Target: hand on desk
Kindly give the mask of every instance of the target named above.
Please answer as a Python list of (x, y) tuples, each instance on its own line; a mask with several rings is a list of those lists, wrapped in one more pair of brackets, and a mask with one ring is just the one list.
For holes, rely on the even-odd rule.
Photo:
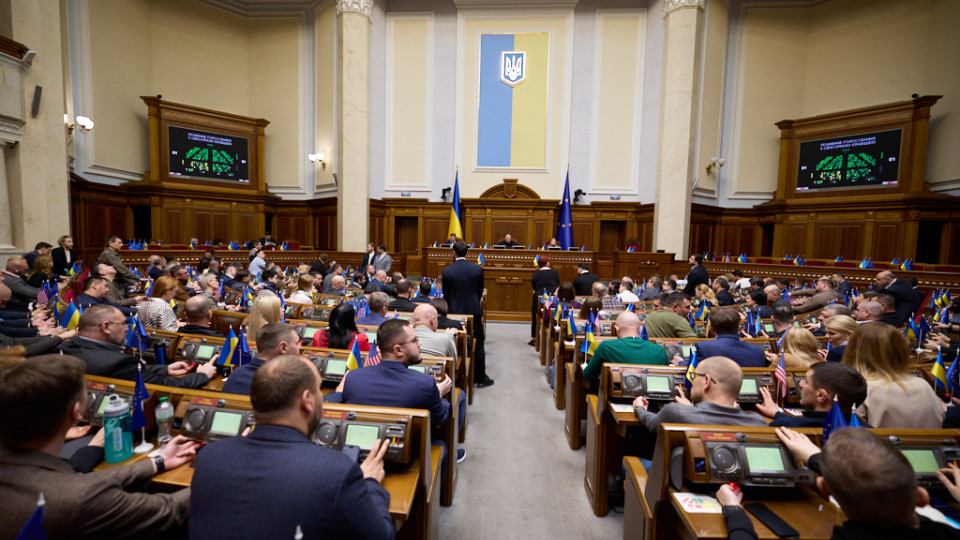
[(184, 375), (190, 372), (191, 368), (191, 364), (183, 361), (178, 361), (168, 365), (167, 370), (167, 374), (171, 376), (177, 376)]
[(809, 461), (809, 457), (822, 451), (806, 436), (789, 429), (778, 426), (775, 430), (777, 435), (794, 456), (805, 463)]
[(947, 489), (952, 497), (956, 500), (960, 502), (960, 469), (952, 463), (947, 468), (943, 468), (936, 472), (936, 476)]
[(739, 489), (729, 484), (723, 484), (716, 493), (716, 497), (722, 506), (741, 506), (743, 496), (743, 492)]
[(197, 366), (196, 371), (205, 375), (210, 379), (213, 379), (217, 373), (217, 369), (212, 360), (208, 362)]
[(383, 463), (383, 458), (388, 448), (389, 443), (378, 438), (370, 452), (366, 458), (360, 466), (364, 478), (371, 478), (380, 483), (384, 480), (385, 474)]
[(639, 396), (634, 399), (633, 404), (633, 409), (643, 408), (641, 409), (647, 410), (649, 406), (649, 402), (644, 396)]
[(166, 470), (171, 470), (193, 460), (200, 443), (196, 441), (190, 440), (180, 434), (166, 444), (161, 451)]
[(104, 447), (105, 443), (105, 435), (106, 429), (100, 429), (93, 437), (88, 444), (88, 446), (95, 446)]
[(779, 407), (773, 399), (768, 390), (765, 386), (760, 386), (759, 390), (762, 398), (762, 403), (756, 404), (756, 409), (766, 417), (773, 418), (779, 410)]

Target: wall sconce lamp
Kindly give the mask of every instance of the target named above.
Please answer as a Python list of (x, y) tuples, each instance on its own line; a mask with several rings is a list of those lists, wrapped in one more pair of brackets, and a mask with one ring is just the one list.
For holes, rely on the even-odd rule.
[(711, 157), (709, 162), (706, 166), (706, 171), (708, 174), (714, 169), (718, 171), (723, 167), (725, 163), (725, 159), (723, 158)]
[(573, 202), (575, 203), (580, 202), (579, 201), (581, 197), (586, 195), (585, 191), (581, 189), (576, 189), (574, 195), (574, 200)]
[(94, 122), (89, 117), (83, 116), (76, 116), (75, 123), (71, 123), (69, 117), (65, 112), (64, 116), (64, 120), (68, 133), (72, 133), (75, 129), (80, 131), (82, 133), (87, 133), (94, 128)]
[(325, 162), (325, 153), (312, 153), (308, 155), (308, 160), (313, 163), (319, 162), (323, 170), (325, 170), (326, 163)]
[(441, 199), (446, 202), (447, 195), (452, 191), (452, 187), (447, 187), (442, 189), (441, 194)]

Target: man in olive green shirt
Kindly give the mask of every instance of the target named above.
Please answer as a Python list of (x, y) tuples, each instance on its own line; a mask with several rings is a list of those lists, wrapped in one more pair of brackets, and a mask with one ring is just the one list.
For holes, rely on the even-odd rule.
[(690, 298), (685, 293), (677, 291), (669, 295), (663, 302), (663, 309), (649, 313), (644, 322), (648, 338), (697, 338), (696, 334), (689, 323), (688, 316), (691, 305)]
[(623, 312), (617, 318), (614, 324), (617, 332), (618, 339), (604, 341), (599, 344), (588, 364), (583, 371), (583, 376), (586, 381), (591, 382), (599, 379), (603, 362), (657, 365), (670, 365), (666, 352), (661, 346), (639, 338), (641, 323), (637, 315), (632, 312)]

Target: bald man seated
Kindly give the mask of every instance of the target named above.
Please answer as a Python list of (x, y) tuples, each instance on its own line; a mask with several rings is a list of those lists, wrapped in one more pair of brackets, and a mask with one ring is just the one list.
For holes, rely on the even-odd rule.
[(456, 363), (458, 358), (457, 351), (453, 335), (446, 332), (438, 332), (439, 321), (437, 309), (432, 304), (419, 304), (413, 312), (413, 323), (416, 334), (419, 339), (421, 352), (430, 355), (452, 357)]
[(213, 312), (214, 305), (210, 298), (204, 295), (197, 295), (188, 299), (185, 304), (185, 316), (187, 324), (179, 328), (177, 332), (185, 334), (219, 337), (225, 337), (220, 331), (211, 327), (213, 316)]
[(643, 396), (636, 397), (633, 403), (635, 412), (643, 425), (652, 433), (656, 433), (661, 423), (750, 426), (767, 426), (765, 420), (758, 414), (743, 411), (738, 405), (737, 400), (742, 385), (742, 372), (740, 366), (729, 358), (715, 356), (701, 360), (696, 368), (689, 401), (682, 393), (675, 398), (675, 402), (663, 406), (657, 414), (649, 411), (649, 401)]
[(669, 359), (663, 347), (643, 339), (639, 338), (642, 326), (638, 316), (632, 312), (623, 312), (617, 318), (614, 324), (618, 339), (601, 341), (583, 372), (584, 379), (589, 382), (596, 381), (599, 377), (604, 363), (622, 363), (656, 365), (669, 365)]
[(880, 321), (883, 315), (883, 307), (879, 302), (871, 301), (861, 301), (857, 306), (855, 313), (855, 317), (859, 325)]

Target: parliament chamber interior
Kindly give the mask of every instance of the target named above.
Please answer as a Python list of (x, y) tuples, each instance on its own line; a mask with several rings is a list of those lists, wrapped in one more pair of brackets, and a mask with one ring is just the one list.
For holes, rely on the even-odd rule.
[(0, 537), (437, 538), (960, 538), (960, 217), (960, 1), (932, 0), (0, 0), (0, 435)]

